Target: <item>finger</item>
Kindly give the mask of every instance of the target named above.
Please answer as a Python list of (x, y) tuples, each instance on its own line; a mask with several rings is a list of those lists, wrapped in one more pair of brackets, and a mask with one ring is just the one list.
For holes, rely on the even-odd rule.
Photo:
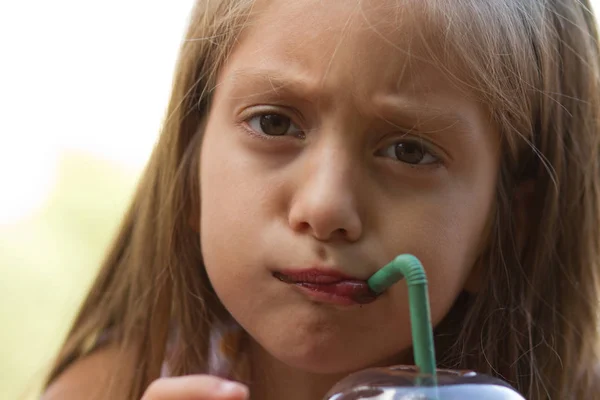
[(159, 379), (151, 384), (141, 400), (243, 400), (248, 398), (248, 391), (247, 387), (241, 384), (212, 376), (204, 375), (192, 375), (180, 377)]

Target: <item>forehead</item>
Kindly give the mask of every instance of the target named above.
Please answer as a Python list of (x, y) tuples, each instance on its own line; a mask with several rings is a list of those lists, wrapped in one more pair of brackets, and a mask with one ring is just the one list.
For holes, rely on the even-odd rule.
[(404, 0), (383, 0), (371, 1), (349, 0), (296, 0), (258, 1), (249, 22), (224, 69), (222, 77), (234, 79), (244, 75), (247, 70), (258, 71), (277, 71), (284, 75), (294, 76), (322, 87), (338, 87), (341, 82), (353, 82), (346, 92), (360, 97), (375, 92), (395, 93), (399, 91), (413, 94), (448, 89), (456, 90), (429, 55), (436, 42), (436, 34), (432, 31), (424, 1)]

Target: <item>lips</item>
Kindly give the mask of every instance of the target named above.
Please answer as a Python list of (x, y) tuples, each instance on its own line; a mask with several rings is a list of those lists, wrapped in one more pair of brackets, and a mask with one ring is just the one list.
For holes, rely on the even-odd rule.
[(342, 305), (365, 304), (372, 302), (377, 298), (377, 295), (371, 291), (366, 281), (347, 276), (338, 272), (330, 270), (326, 271), (318, 269), (310, 269), (308, 270), (298, 270), (274, 272), (273, 276), (283, 282), (297, 287), (310, 296), (322, 302), (327, 302)]

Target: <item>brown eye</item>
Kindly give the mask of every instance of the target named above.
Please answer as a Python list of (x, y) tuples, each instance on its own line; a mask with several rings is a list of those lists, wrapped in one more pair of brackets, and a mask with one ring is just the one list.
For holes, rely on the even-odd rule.
[(290, 127), (291, 123), (290, 119), (284, 116), (275, 114), (269, 114), (260, 116), (260, 124), (261, 128), (265, 134), (273, 136), (278, 136), (285, 135)]
[(425, 156), (425, 153), (421, 146), (416, 143), (407, 142), (409, 143), (399, 143), (395, 145), (395, 155), (398, 160), (411, 164), (419, 164)]
[(415, 141), (405, 141), (392, 144), (383, 150), (383, 155), (389, 157), (407, 164), (416, 165), (433, 164), (438, 162), (438, 158), (432, 154), (422, 143)]
[(247, 121), (248, 124), (251, 129), (260, 134), (268, 136), (282, 136), (286, 135), (301, 136), (302, 132), (290, 119), (284, 115), (272, 113), (273, 114), (263, 114), (254, 116)]

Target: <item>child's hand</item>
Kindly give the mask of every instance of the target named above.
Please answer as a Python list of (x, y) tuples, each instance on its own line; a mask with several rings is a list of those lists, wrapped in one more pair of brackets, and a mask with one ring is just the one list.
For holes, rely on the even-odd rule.
[(192, 375), (188, 376), (169, 378), (162, 378), (155, 381), (151, 384), (143, 395), (142, 400), (243, 400), (248, 399), (248, 388), (242, 384), (207, 375)]

